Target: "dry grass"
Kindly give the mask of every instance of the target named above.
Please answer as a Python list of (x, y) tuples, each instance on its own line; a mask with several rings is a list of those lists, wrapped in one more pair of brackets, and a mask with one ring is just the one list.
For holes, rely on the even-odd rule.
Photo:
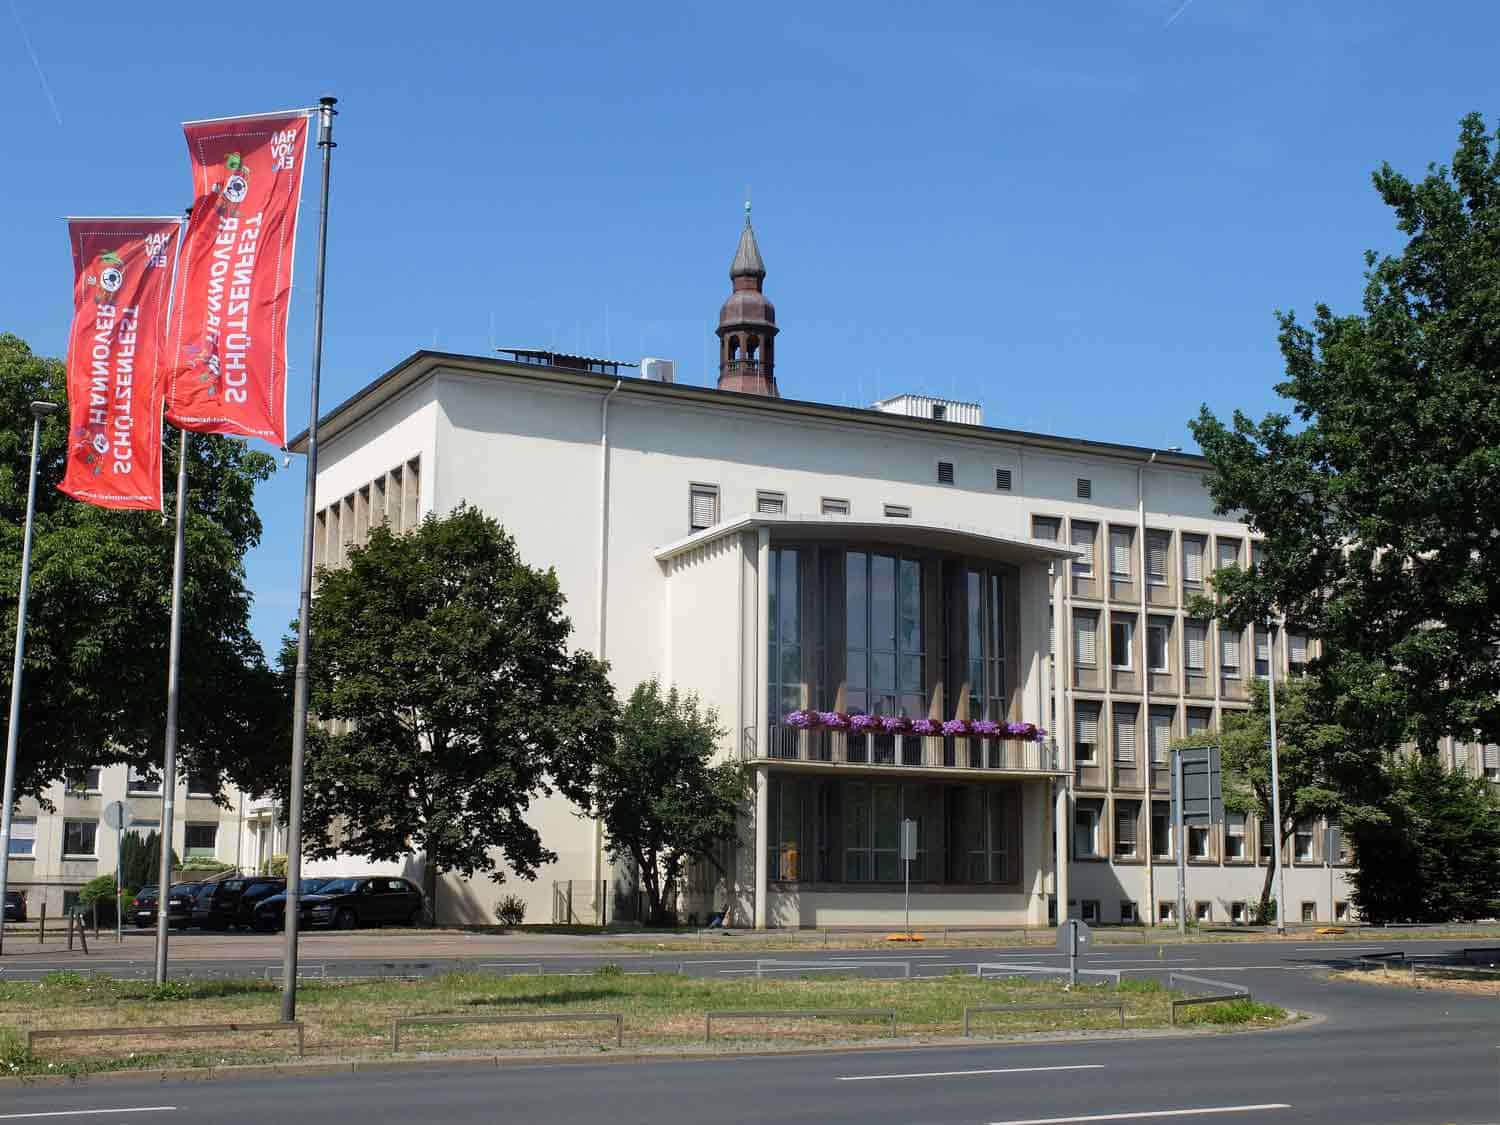
[(1490, 976), (1472, 972), (1446, 971), (1442, 968), (1422, 966), (1419, 974), (1414, 975), (1408, 970), (1383, 969), (1364, 971), (1343, 971), (1330, 974), (1331, 979), (1424, 990), (1442, 991), (1483, 996), (1500, 997), (1500, 973)]
[[(1091, 986), (1069, 995), (1055, 982), (980, 979), (960, 975), (910, 980), (818, 976), (814, 979), (697, 978), (672, 974), (628, 975), (609, 967), (584, 976), (509, 976), (458, 974), (416, 981), (308, 982), (299, 989), (299, 1016), (305, 1024), (307, 1056), (315, 1059), (389, 1057), (392, 1018), (419, 1014), (564, 1016), (569, 1012), (621, 1012), (627, 1048), (665, 1049), (702, 1045), (705, 1011), (729, 1009), (896, 1008), (898, 1032), (906, 1040), (957, 1035), (965, 1005), (1124, 999), (1129, 1029), (1167, 1026), (1170, 994), (1151, 982), (1131, 981), (1120, 988)], [(178, 1025), (273, 1022), (279, 1017), (279, 993), (275, 984), (246, 981), (173, 983), (160, 990), (144, 984), (60, 972), (36, 984), (0, 983), (0, 1075), (281, 1060), (294, 1056), (290, 1031), (226, 1033), (197, 1038), (173, 1034)], [(403, 1053), (612, 1050), (612, 1022), (403, 1027)], [(769, 1019), (714, 1021), (714, 1042), (730, 1050), (748, 1043), (821, 1044), (867, 1040), (889, 1034), (887, 1019)], [(1117, 1029), (1115, 1010), (983, 1014), (974, 1020), (980, 1035)], [(26, 1028), (141, 1027), (141, 1038), (40, 1040), (32, 1057), (23, 1048)], [(1284, 1011), (1260, 1007), (1242, 1012), (1218, 1005), (1186, 1009), (1185, 1022), (1224, 1023), (1258, 1023), (1285, 1019)]]

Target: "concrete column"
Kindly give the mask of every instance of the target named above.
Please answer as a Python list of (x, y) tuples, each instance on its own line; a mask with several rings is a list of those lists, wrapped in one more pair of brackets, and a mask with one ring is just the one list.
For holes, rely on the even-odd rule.
[(1071, 815), (1068, 785), (1065, 780), (1059, 780), (1055, 801), (1054, 819), (1055, 823), (1055, 841), (1057, 860), (1056, 876), (1055, 880), (1058, 906), (1057, 914), (1059, 925), (1068, 918), (1069, 882), (1069, 834), (1071, 826)]
[(758, 931), (767, 928), (768, 906), (768, 853), (769, 777), (767, 768), (756, 768), (755, 774), (754, 870), (755, 874), (754, 893), (754, 926)]

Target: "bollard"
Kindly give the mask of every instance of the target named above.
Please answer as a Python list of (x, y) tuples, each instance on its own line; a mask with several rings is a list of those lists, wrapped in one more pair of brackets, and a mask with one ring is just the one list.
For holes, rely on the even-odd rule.
[(38, 932), (38, 944), (45, 944), (45, 934), (47, 911), (46, 901), (42, 902), (40, 910)]
[(98, 938), (99, 931), (98, 908), (98, 900), (95, 900), (91, 905), (92, 921), (95, 939)]

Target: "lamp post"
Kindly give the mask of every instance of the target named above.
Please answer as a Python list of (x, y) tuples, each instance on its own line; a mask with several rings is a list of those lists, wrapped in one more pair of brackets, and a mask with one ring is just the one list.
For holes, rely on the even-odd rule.
[(1269, 669), (1268, 690), (1271, 779), (1272, 797), (1274, 885), (1276, 898), (1277, 920), (1276, 928), (1278, 934), (1286, 934), (1284, 879), (1281, 850), (1282, 846), (1282, 828), (1279, 775), (1279, 753), (1276, 702), (1276, 630), (1274, 621), (1267, 624), (1271, 643), (1271, 660)]
[(25, 636), (30, 580), (30, 559), (34, 518), (41, 420), (64, 409), (60, 404), (34, 400), (30, 405), (33, 423), (27, 503), (25, 516), (16, 630), (3, 786), (0, 796), (0, 951), (3, 951), (4, 921), (4, 904), (8, 887), (8, 868), (13, 809)]

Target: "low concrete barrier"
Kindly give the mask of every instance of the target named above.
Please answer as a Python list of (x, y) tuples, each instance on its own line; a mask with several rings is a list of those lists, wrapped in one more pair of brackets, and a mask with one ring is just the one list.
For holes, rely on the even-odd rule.
[(1120, 1027), (1124, 1028), (1126, 1024), (1126, 1004), (1122, 1002), (1101, 1002), (1096, 1003), (1040, 1004), (1013, 1005), (1003, 1004), (965, 1006), (963, 1017), (963, 1037), (971, 1037), (971, 1013), (991, 1012), (996, 1013), (1058, 1011), (1118, 1010)]
[(156, 1027), (53, 1029), (28, 1029), (26, 1033), (26, 1049), (30, 1054), (35, 1040), (42, 1039), (117, 1037), (145, 1037), (169, 1034), (173, 1036), (283, 1030), (295, 1031), (298, 1057), (304, 1056), (304, 1027), (300, 1021), (265, 1023), (235, 1023), (208, 1025), (167, 1025)]
[(403, 1026), (430, 1025), (550, 1023), (591, 1022), (615, 1022), (616, 1040), (617, 1046), (623, 1046), (623, 1016), (618, 1013), (581, 1012), (564, 1015), (546, 1016), (536, 1015), (426, 1016), (398, 1017), (392, 1020), (392, 1052), (400, 1051), (400, 1030)]
[(891, 1036), (896, 1034), (897, 1011), (892, 1009), (831, 1008), (826, 1009), (754, 1010), (732, 1010), (710, 1011), (705, 1013), (705, 1043), (710, 1043), (714, 1019), (784, 1019), (807, 1018), (870, 1018), (889, 1019)]

